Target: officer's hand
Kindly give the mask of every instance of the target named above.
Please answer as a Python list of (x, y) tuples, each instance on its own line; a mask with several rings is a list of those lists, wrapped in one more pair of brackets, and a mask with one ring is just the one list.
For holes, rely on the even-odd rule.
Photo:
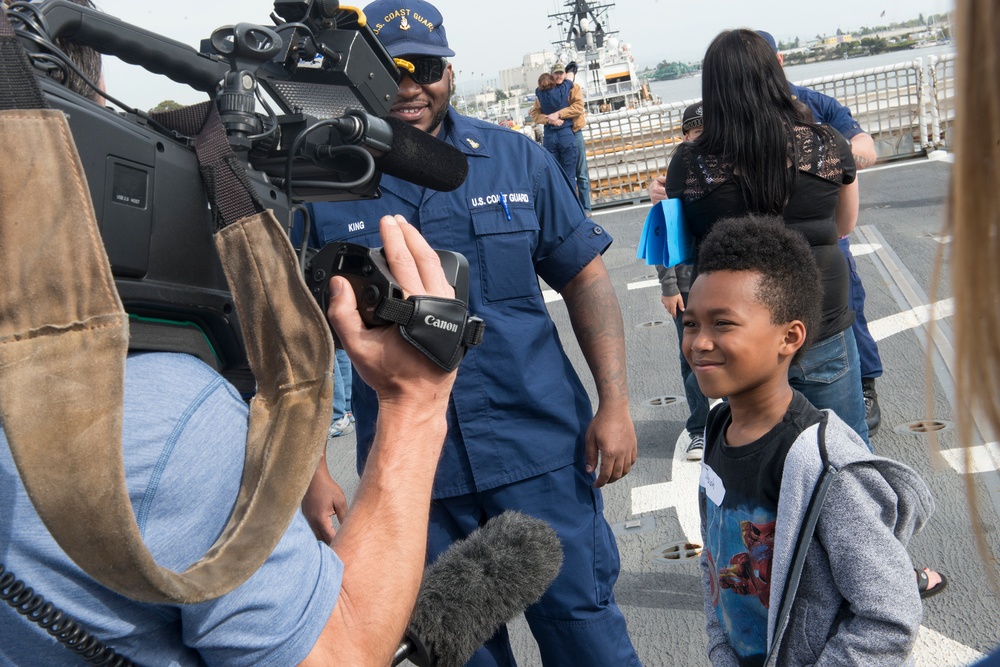
[[(585, 459), (588, 471), (598, 473), (593, 487), (600, 488), (607, 484), (616, 482), (629, 472), (637, 459), (637, 440), (632, 420), (627, 410), (603, 409), (599, 407), (586, 433), (586, 446)], [(598, 454), (600, 467), (598, 471)]]
[(666, 176), (659, 176), (650, 183), (649, 190), (650, 199), (654, 203), (656, 203), (667, 199), (665, 188)]
[(325, 454), (321, 459), (308, 488), (302, 502), (302, 511), (317, 539), (329, 544), (337, 532), (332, 523), (335, 516), (339, 524), (343, 522), (346, 516), (348, 508), (346, 497), (342, 489), (332, 478), (328, 471)]
[[(397, 406), (427, 410), (445, 406), (456, 374), (443, 371), (403, 338), (395, 324), (367, 329), (361, 319), (353, 290), (345, 278), (338, 276), (331, 279), (328, 317), (360, 377), (378, 393), (380, 410)], [(380, 222), (380, 231), (390, 272), (404, 292), (404, 298), (414, 294), (454, 298), (454, 289), (447, 282), (438, 257), (415, 228), (408, 224), (402, 216), (384, 216)]]

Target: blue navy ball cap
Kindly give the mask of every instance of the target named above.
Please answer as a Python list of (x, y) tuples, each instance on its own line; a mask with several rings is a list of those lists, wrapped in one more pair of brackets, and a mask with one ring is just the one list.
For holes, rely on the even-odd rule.
[(409, 55), (450, 57), (456, 55), (449, 47), (440, 12), (431, 4), (423, 0), (376, 0), (363, 9), (368, 25), (391, 56), (395, 58)]
[(756, 33), (764, 39), (770, 46), (776, 54), (778, 50), (777, 44), (773, 36), (769, 33), (761, 30), (757, 30)]

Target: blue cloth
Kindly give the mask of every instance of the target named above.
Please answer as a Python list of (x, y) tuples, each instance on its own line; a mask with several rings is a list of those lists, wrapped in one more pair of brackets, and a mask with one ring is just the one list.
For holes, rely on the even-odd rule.
[[(463, 116), (450, 108), (440, 137), (463, 151), (469, 159), (469, 176), (456, 192), (436, 192), (384, 175), (381, 200), (309, 204), (314, 221), (312, 243), (316, 248), (334, 241), (349, 241), (372, 247), (381, 246), (377, 223), (384, 214), (401, 214), (419, 229), (432, 247), (460, 252), (470, 260), (470, 311), (486, 320), (484, 343), (469, 350), (459, 368), (448, 413), (449, 434), (435, 480), (435, 499), (493, 488), (560, 468), (583, 458), (585, 432), (593, 413), (589, 398), (563, 350), (540, 289), (538, 276), (558, 292), (613, 241), (603, 228), (586, 218), (577, 199), (549, 155), (528, 138), (507, 129)], [(378, 407), (376, 394), (355, 375), (352, 399), (357, 420), (359, 472), (363, 467), (373, 436)]]
[[(564, 79), (562, 83), (547, 90), (536, 88), (536, 99), (538, 100), (541, 112), (547, 115), (557, 112), (569, 105), (569, 96), (573, 86), (573, 81), (569, 79)], [(561, 132), (572, 129), (572, 120), (567, 118), (563, 125), (559, 126), (546, 125), (546, 130), (550, 129), (554, 131)]]
[[(547, 666), (582, 665), (628, 667), (640, 664), (628, 637), (625, 620), (614, 598), (613, 589), (620, 567), (619, 555), (611, 528), (603, 518), (602, 492), (593, 488), (594, 475), (586, 473), (582, 462), (540, 476), (481, 493), (438, 500), (432, 502), (428, 560), (433, 560), (454, 541), (463, 538), (488, 519), (508, 509), (516, 509), (546, 521), (556, 530), (564, 549), (564, 562), (557, 578), (539, 601), (525, 610), (525, 617), (538, 645), (543, 664)], [(490, 667), (516, 664), (511, 652), (506, 627), (502, 629), (475, 654), (466, 667)]]
[(578, 197), (585, 211), (589, 212), (592, 211), (590, 180), (587, 163), (584, 133), (582, 130), (576, 130), (574, 134), (577, 146), (577, 155), (576, 178)]
[(789, 370), (789, 383), (793, 389), (800, 391), (816, 409), (830, 409), (858, 434), (871, 450), (865, 417), (866, 413), (861, 384), (860, 364), (856, 342), (851, 327), (843, 331), (813, 344)]
[(658, 265), (669, 269), (679, 264), (692, 262), (695, 257), (695, 243), (686, 221), (681, 200), (674, 198), (661, 201), (651, 207), (647, 215), (637, 250), (637, 258), (644, 259), (647, 265)]
[(853, 117), (849, 109), (834, 98), (814, 90), (791, 84), (790, 85), (793, 96), (808, 107), (812, 112), (816, 122), (830, 125), (848, 140), (857, 135), (863, 133), (863, 129)]
[[(544, 130), (543, 145), (553, 156), (560, 165), (569, 180), (573, 183), (577, 181), (578, 157), (577, 139), (572, 130), (572, 119), (565, 119), (562, 125), (558, 126), (546, 124)], [(544, 91), (539, 88), (535, 91), (542, 113), (547, 114), (555, 113), (569, 105), (569, 95), (573, 85), (572, 80), (566, 79), (563, 83), (548, 90)]]
[[(709, 401), (700, 390), (696, 377), (681, 350), (679, 354), (682, 379), (684, 387), (686, 400), (689, 408), (689, 416), (685, 425), (687, 432), (692, 436), (696, 435), (703, 436), (709, 411)], [(680, 348), (683, 337), (683, 323), (682, 314), (678, 313), (677, 317), (673, 318), (678, 338), (678, 345)], [(680, 293), (686, 308), (688, 301), (688, 292)]]
[(1000, 667), (1000, 649), (997, 649), (982, 660), (969, 667)]
[(578, 152), (575, 136), (571, 131), (566, 131), (562, 128), (571, 127), (571, 122), (567, 120), (562, 127), (557, 128), (550, 125), (546, 125), (543, 137), (543, 146), (553, 157), (559, 165), (566, 177), (575, 188)]
[[(313, 647), (336, 602), (344, 568), (333, 551), (316, 540), (301, 513), (297, 513), (273, 554), (247, 582), (220, 599), (196, 605), (153, 605), (132, 601), (99, 585), (72, 563), (42, 525), (20, 481), (4, 433), (0, 435), (0, 563), (120, 653), (143, 665), (292, 665), (302, 661)], [(126, 364), (123, 445), (128, 490), (144, 541), (159, 565), (181, 572), (205, 553), (218, 537), (234, 505), (242, 474), (248, 413), (236, 390), (201, 362), (185, 354), (131, 354)], [(0, 604), (0, 663), (22, 665), (79, 665), (81, 659), (5, 604)]]
[(337, 349), (335, 356), (336, 361), (334, 369), (335, 373), (333, 412), (332, 420), (336, 421), (342, 418), (347, 413), (352, 412), (352, 367), (346, 351), (342, 349)]
[(864, 310), (866, 293), (858, 273), (855, 260), (850, 250), (850, 243), (848, 237), (843, 237), (838, 243), (848, 265), (850, 281), (850, 307), (855, 313), (855, 320), (852, 326), (857, 344), (860, 361), (861, 378), (876, 378), (881, 376), (883, 372), (882, 363), (876, 342), (870, 332)]

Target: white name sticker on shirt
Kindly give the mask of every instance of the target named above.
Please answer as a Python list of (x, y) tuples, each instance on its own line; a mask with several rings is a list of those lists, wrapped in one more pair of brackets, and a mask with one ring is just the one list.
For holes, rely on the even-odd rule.
[(720, 477), (706, 464), (702, 462), (702, 469), (699, 483), (701, 487), (705, 489), (706, 495), (716, 506), (721, 506), (726, 492), (724, 485)]

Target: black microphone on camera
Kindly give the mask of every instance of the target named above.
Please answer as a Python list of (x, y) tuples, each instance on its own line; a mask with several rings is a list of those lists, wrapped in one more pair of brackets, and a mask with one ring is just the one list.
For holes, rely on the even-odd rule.
[[(384, 173), (418, 185), (440, 191), (452, 191), (464, 184), (468, 171), (468, 163), (464, 154), (453, 146), (394, 117), (379, 118), (360, 111), (351, 110), (341, 117), (329, 121), (346, 144), (364, 146), (375, 156), (375, 166)], [(321, 158), (333, 148), (324, 146), (318, 153)]]
[(553, 528), (543, 521), (515, 511), (508, 511), (490, 520), (463, 540), (452, 545), (426, 571), (406, 635), (391, 664), (397, 665), (407, 658), (418, 667), (461, 667), (499, 628), (540, 598), (559, 572), (563, 558), (561, 543)]

